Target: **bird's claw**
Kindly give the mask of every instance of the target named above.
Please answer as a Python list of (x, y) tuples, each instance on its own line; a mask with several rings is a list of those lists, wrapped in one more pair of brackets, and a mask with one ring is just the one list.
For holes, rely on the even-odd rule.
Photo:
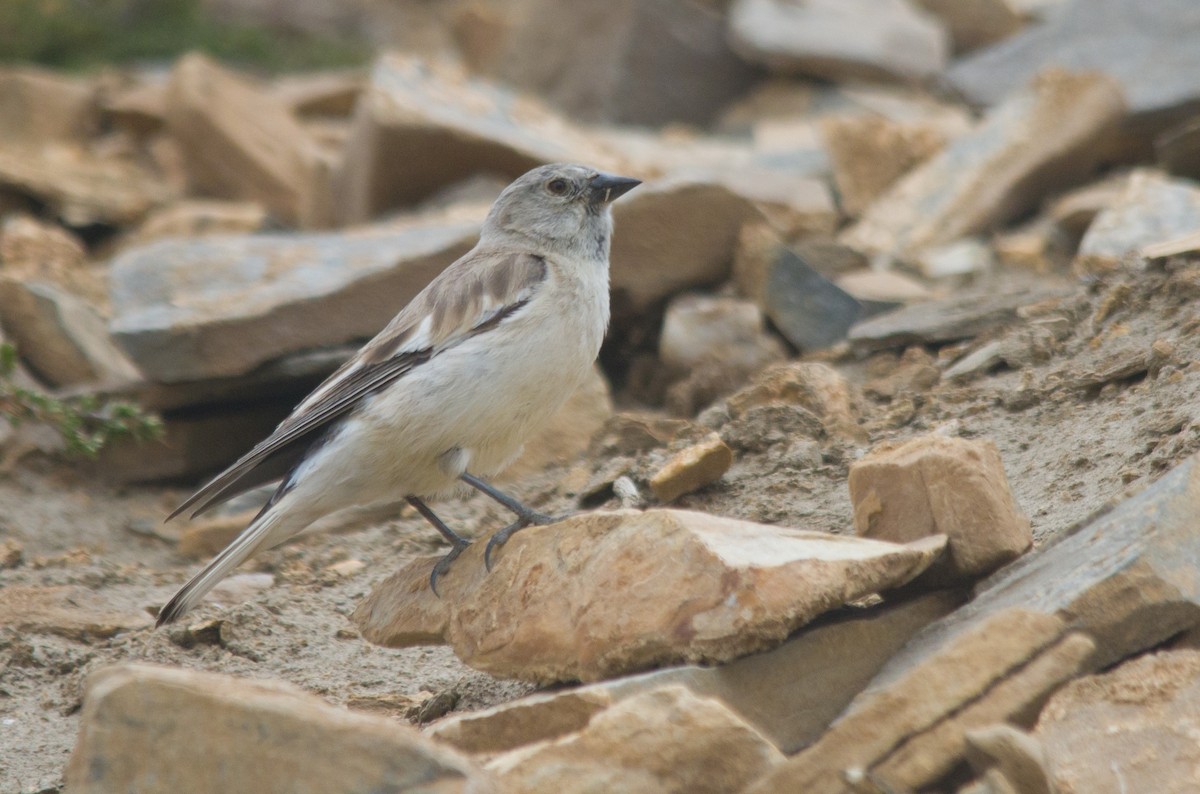
[(435, 596), (441, 598), (437, 588), (437, 583), (440, 577), (448, 573), (451, 565), (458, 556), (469, 547), (470, 543), (465, 541), (453, 545), (450, 552), (440, 559), (433, 568), (430, 575), (430, 587)]

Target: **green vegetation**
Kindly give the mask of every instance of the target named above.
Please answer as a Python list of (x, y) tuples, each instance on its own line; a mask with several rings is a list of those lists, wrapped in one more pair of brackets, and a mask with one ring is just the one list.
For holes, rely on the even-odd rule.
[(144, 441), (160, 438), (163, 431), (161, 420), (129, 402), (101, 399), (91, 395), (62, 399), (16, 385), (12, 376), (16, 366), (17, 356), (15, 347), (9, 343), (0, 343), (0, 415), (14, 427), (26, 421), (43, 423), (55, 429), (63, 439), (68, 453), (93, 457), (111, 440), (125, 436)]
[(269, 71), (327, 68), (358, 65), (367, 61), (371, 54), (367, 43), (338, 35), (318, 36), (217, 21), (199, 0), (0, 0), (0, 62), (30, 62), (56, 68), (79, 69), (144, 60), (168, 60), (187, 50), (200, 49), (222, 60)]

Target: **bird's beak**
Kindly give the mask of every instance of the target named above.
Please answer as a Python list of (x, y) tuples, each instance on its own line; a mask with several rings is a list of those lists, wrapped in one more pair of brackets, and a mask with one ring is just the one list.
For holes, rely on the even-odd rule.
[(589, 202), (593, 204), (602, 204), (610, 202), (623, 195), (641, 183), (638, 179), (600, 173), (590, 179), (588, 191)]

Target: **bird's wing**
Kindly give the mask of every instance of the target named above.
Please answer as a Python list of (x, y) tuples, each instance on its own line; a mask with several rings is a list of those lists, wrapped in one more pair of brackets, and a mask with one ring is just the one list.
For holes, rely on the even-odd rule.
[(352, 411), (366, 397), (392, 383), (444, 351), (469, 338), (491, 331), (528, 303), (545, 280), (548, 271), (544, 259), (536, 255), (477, 250), (466, 254), (434, 279), (394, 320), (298, 405), (267, 438), (181, 504), (167, 520), (193, 507), (196, 515), (247, 490), (286, 475), (335, 421)]

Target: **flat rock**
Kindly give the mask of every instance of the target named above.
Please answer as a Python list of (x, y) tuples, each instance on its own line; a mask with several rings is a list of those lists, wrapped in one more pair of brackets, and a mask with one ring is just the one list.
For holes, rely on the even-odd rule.
[(521, 99), (504, 89), (443, 70), (431, 70), (415, 60), (389, 54), (376, 61), (368, 85), (358, 103), (343, 161), (334, 174), (336, 220), (342, 224), (364, 222), (389, 210), (412, 205), (433, 195), (438, 189), (482, 172), (513, 179), (541, 163), (585, 159), (580, 137), (567, 124), (532, 101)]
[(693, 0), (613, 0), (600, 6), (585, 0), (535, 0), (510, 5), (508, 18), (499, 25), (506, 35), (480, 68), (511, 84), (534, 92), (577, 119), (636, 125), (661, 125), (671, 123), (706, 124), (756, 79), (757, 71), (736, 56), (727, 45), (724, 17), (712, 4)]
[(196, 52), (182, 57), (174, 68), (167, 90), (166, 111), (169, 131), (180, 146), (190, 182), (196, 191), (220, 198), (257, 201), (284, 223), (309, 227), (326, 225), (328, 209), (327, 184), (320, 166), (316, 144), (280, 99)]
[(615, 231), (610, 255), (614, 321), (641, 312), (667, 297), (687, 288), (717, 284), (728, 277), (743, 223), (762, 220), (762, 215), (752, 201), (708, 174), (677, 174), (643, 185), (615, 202), (613, 209)]
[(371, 338), (438, 273), (473, 244), (479, 227), (474, 223), (433, 221), (396, 228), (376, 228), (338, 234), (223, 236), (191, 240), (166, 240), (133, 249), (117, 257), (111, 264), (112, 332), (149, 378), (166, 383), (245, 374), (260, 365), (289, 353)]
[(0, 275), (0, 321), (7, 335), (17, 346), (22, 357), (43, 381), (55, 386), (68, 386), (99, 383), (113, 384), (139, 380), (142, 375), (110, 336), (104, 319), (84, 300), (51, 284), (35, 281), (23, 281)]
[[(988, 721), (954, 725), (958, 731), (1034, 713), (1049, 692), (1078, 673), (1099, 670), (1126, 656), (1154, 646), (1200, 622), (1200, 592), (1194, 572), (1200, 552), (1193, 521), (1200, 506), (1200, 457), (1193, 456), (1141, 492), (1037, 554), (1021, 558), (988, 581), (972, 602), (920, 631), (884, 668), (822, 739), (786, 764), (751, 791), (843, 792), (842, 771), (853, 768), (877, 772), (883, 784), (918, 790), (953, 769), (956, 747), (944, 735), (915, 758), (904, 749), (919, 747), (913, 736), (927, 726), (926, 734), (971, 711)], [(994, 691), (1006, 707), (1007, 717), (988, 705)], [(1018, 670), (1030, 687), (1015, 683)], [(896, 774), (883, 774), (885, 766)]]
[(608, 708), (614, 701), (613, 696), (601, 688), (582, 687), (564, 691), (534, 694), (486, 709), (452, 715), (436, 722), (426, 728), (425, 733), (435, 739), (472, 754), (495, 754), (574, 733), (585, 728), (593, 716)]
[(150, 213), (135, 229), (127, 245), (140, 245), (164, 238), (177, 237), (191, 237), (254, 232), (263, 229), (268, 220), (267, 210), (255, 201), (228, 201), (208, 199), (190, 199), (173, 203)]
[(762, 291), (757, 297), (766, 315), (785, 338), (803, 352), (826, 348), (844, 339), (852, 326), (866, 314), (862, 304), (821, 273), (801, 254), (790, 248), (781, 248), (768, 260), (762, 282)]
[(82, 143), (98, 130), (99, 119), (95, 87), (92, 82), (29, 66), (7, 66), (0, 69), (0, 144), (19, 142), (39, 146), (49, 141)]
[(1180, 238), (1200, 228), (1200, 184), (1186, 179), (1172, 178), (1155, 171), (1138, 171), (1131, 176), (1124, 189), (1107, 208), (1100, 211), (1088, 228), (1081, 241), (1074, 265), (1077, 271), (1094, 273), (1112, 270), (1128, 258), (1134, 258), (1146, 247)]
[(805, 75), (839, 81), (858, 78), (916, 81), (938, 74), (945, 66), (949, 51), (947, 34), (939, 22), (903, 0), (805, 0), (796, 3), (777, 0), (736, 0), (730, 11), (730, 29), (734, 49), (748, 59), (778, 73)]
[(945, 534), (949, 537), (948, 554), (926, 573), (924, 581), (941, 583), (979, 579), (1029, 550), (1033, 542), (1029, 519), (1021, 513), (1014, 501), (997, 447), (990, 439), (974, 440), (926, 434), (902, 443), (880, 444), (850, 466), (849, 487), (856, 531), (860, 536), (903, 543), (934, 534)]
[(51, 634), (82, 642), (106, 639), (121, 633), (147, 627), (152, 622), (145, 613), (133, 610), (125, 611), (115, 608), (108, 599), (88, 588), (76, 586), (27, 586), (11, 584), (0, 589), (0, 627), (27, 634)]
[(739, 790), (783, 760), (783, 755), (753, 729), (717, 701), (700, 697), (681, 686), (667, 686), (626, 699), (593, 717), (582, 731), (508, 753), (489, 761), (485, 768), (496, 776), (499, 790), (530, 794), (562, 792), (566, 790), (592, 792), (618, 791), (634, 794), (719, 794)]
[(297, 116), (344, 117), (351, 115), (366, 83), (365, 75), (358, 69), (313, 72), (280, 76), (272, 83), (271, 92)]
[[(467, 664), (496, 675), (534, 681), (595, 680), (667, 663), (724, 661), (774, 645), (816, 615), (856, 598), (907, 582), (927, 567), (944, 547), (944, 539), (928, 539), (905, 546), (756, 524), (685, 511), (655, 510), (584, 514), (547, 527), (529, 528), (515, 535), (495, 557), (493, 572), (484, 574), (482, 542), (474, 544), (456, 561), (454, 570), (439, 582), (440, 599), (428, 589), (432, 558), (417, 559), (377, 587), (352, 617), (367, 640), (390, 647), (446, 641)], [(618, 589), (624, 594), (618, 606), (610, 597)]]
[(849, 339), (856, 348), (866, 351), (943, 343), (972, 338), (1013, 321), (1021, 307), (1066, 294), (1062, 291), (1027, 288), (1004, 294), (984, 293), (966, 293), (950, 298), (916, 304), (863, 321), (849, 330)]
[(930, 299), (933, 295), (929, 288), (917, 280), (896, 271), (864, 270), (856, 270), (840, 276), (834, 280), (838, 286), (861, 302), (868, 301), (890, 303), (901, 305)]
[(675, 453), (649, 480), (651, 490), (660, 502), (667, 503), (719, 480), (732, 465), (734, 454), (716, 433), (712, 433), (703, 440)]
[(1139, 791), (1183, 791), (1200, 787), (1200, 752), (1194, 739), (1200, 712), (1200, 652), (1193, 650), (1162, 651), (1124, 662), (1111, 671), (1074, 680), (1054, 695), (1042, 711), (1033, 737), (1043, 746), (1051, 776), (1059, 791), (1103, 794)]
[(863, 214), (859, 222), (842, 234), (841, 242), (865, 252), (907, 259), (922, 249), (988, 231), (1036, 207), (1047, 194), (1087, 177), (1098, 162), (1100, 142), (1112, 133), (1125, 111), (1119, 88), (1115, 80), (1099, 73), (1074, 74), (1050, 69), (990, 111), (974, 129), (954, 139), (940, 151), (893, 184)]
[(1054, 66), (1077, 70), (1099, 70), (1118, 79), (1134, 124), (1158, 129), (1195, 111), (1200, 101), (1200, 58), (1191, 33), (1200, 25), (1200, 7), (1188, 0), (1073, 0), (1051, 18), (1011, 38), (959, 61), (947, 73), (948, 82), (975, 104), (995, 105), (1043, 69)]
[(80, 733), (65, 774), (67, 789), (78, 794), (123, 791), (289, 791), (297, 794), (342, 791), (439, 792), (484, 792), (493, 790), (486, 776), (462, 756), (389, 719), (354, 713), (331, 705), (288, 684), (139, 664), (127, 664), (103, 669), (89, 679), (80, 722)]

